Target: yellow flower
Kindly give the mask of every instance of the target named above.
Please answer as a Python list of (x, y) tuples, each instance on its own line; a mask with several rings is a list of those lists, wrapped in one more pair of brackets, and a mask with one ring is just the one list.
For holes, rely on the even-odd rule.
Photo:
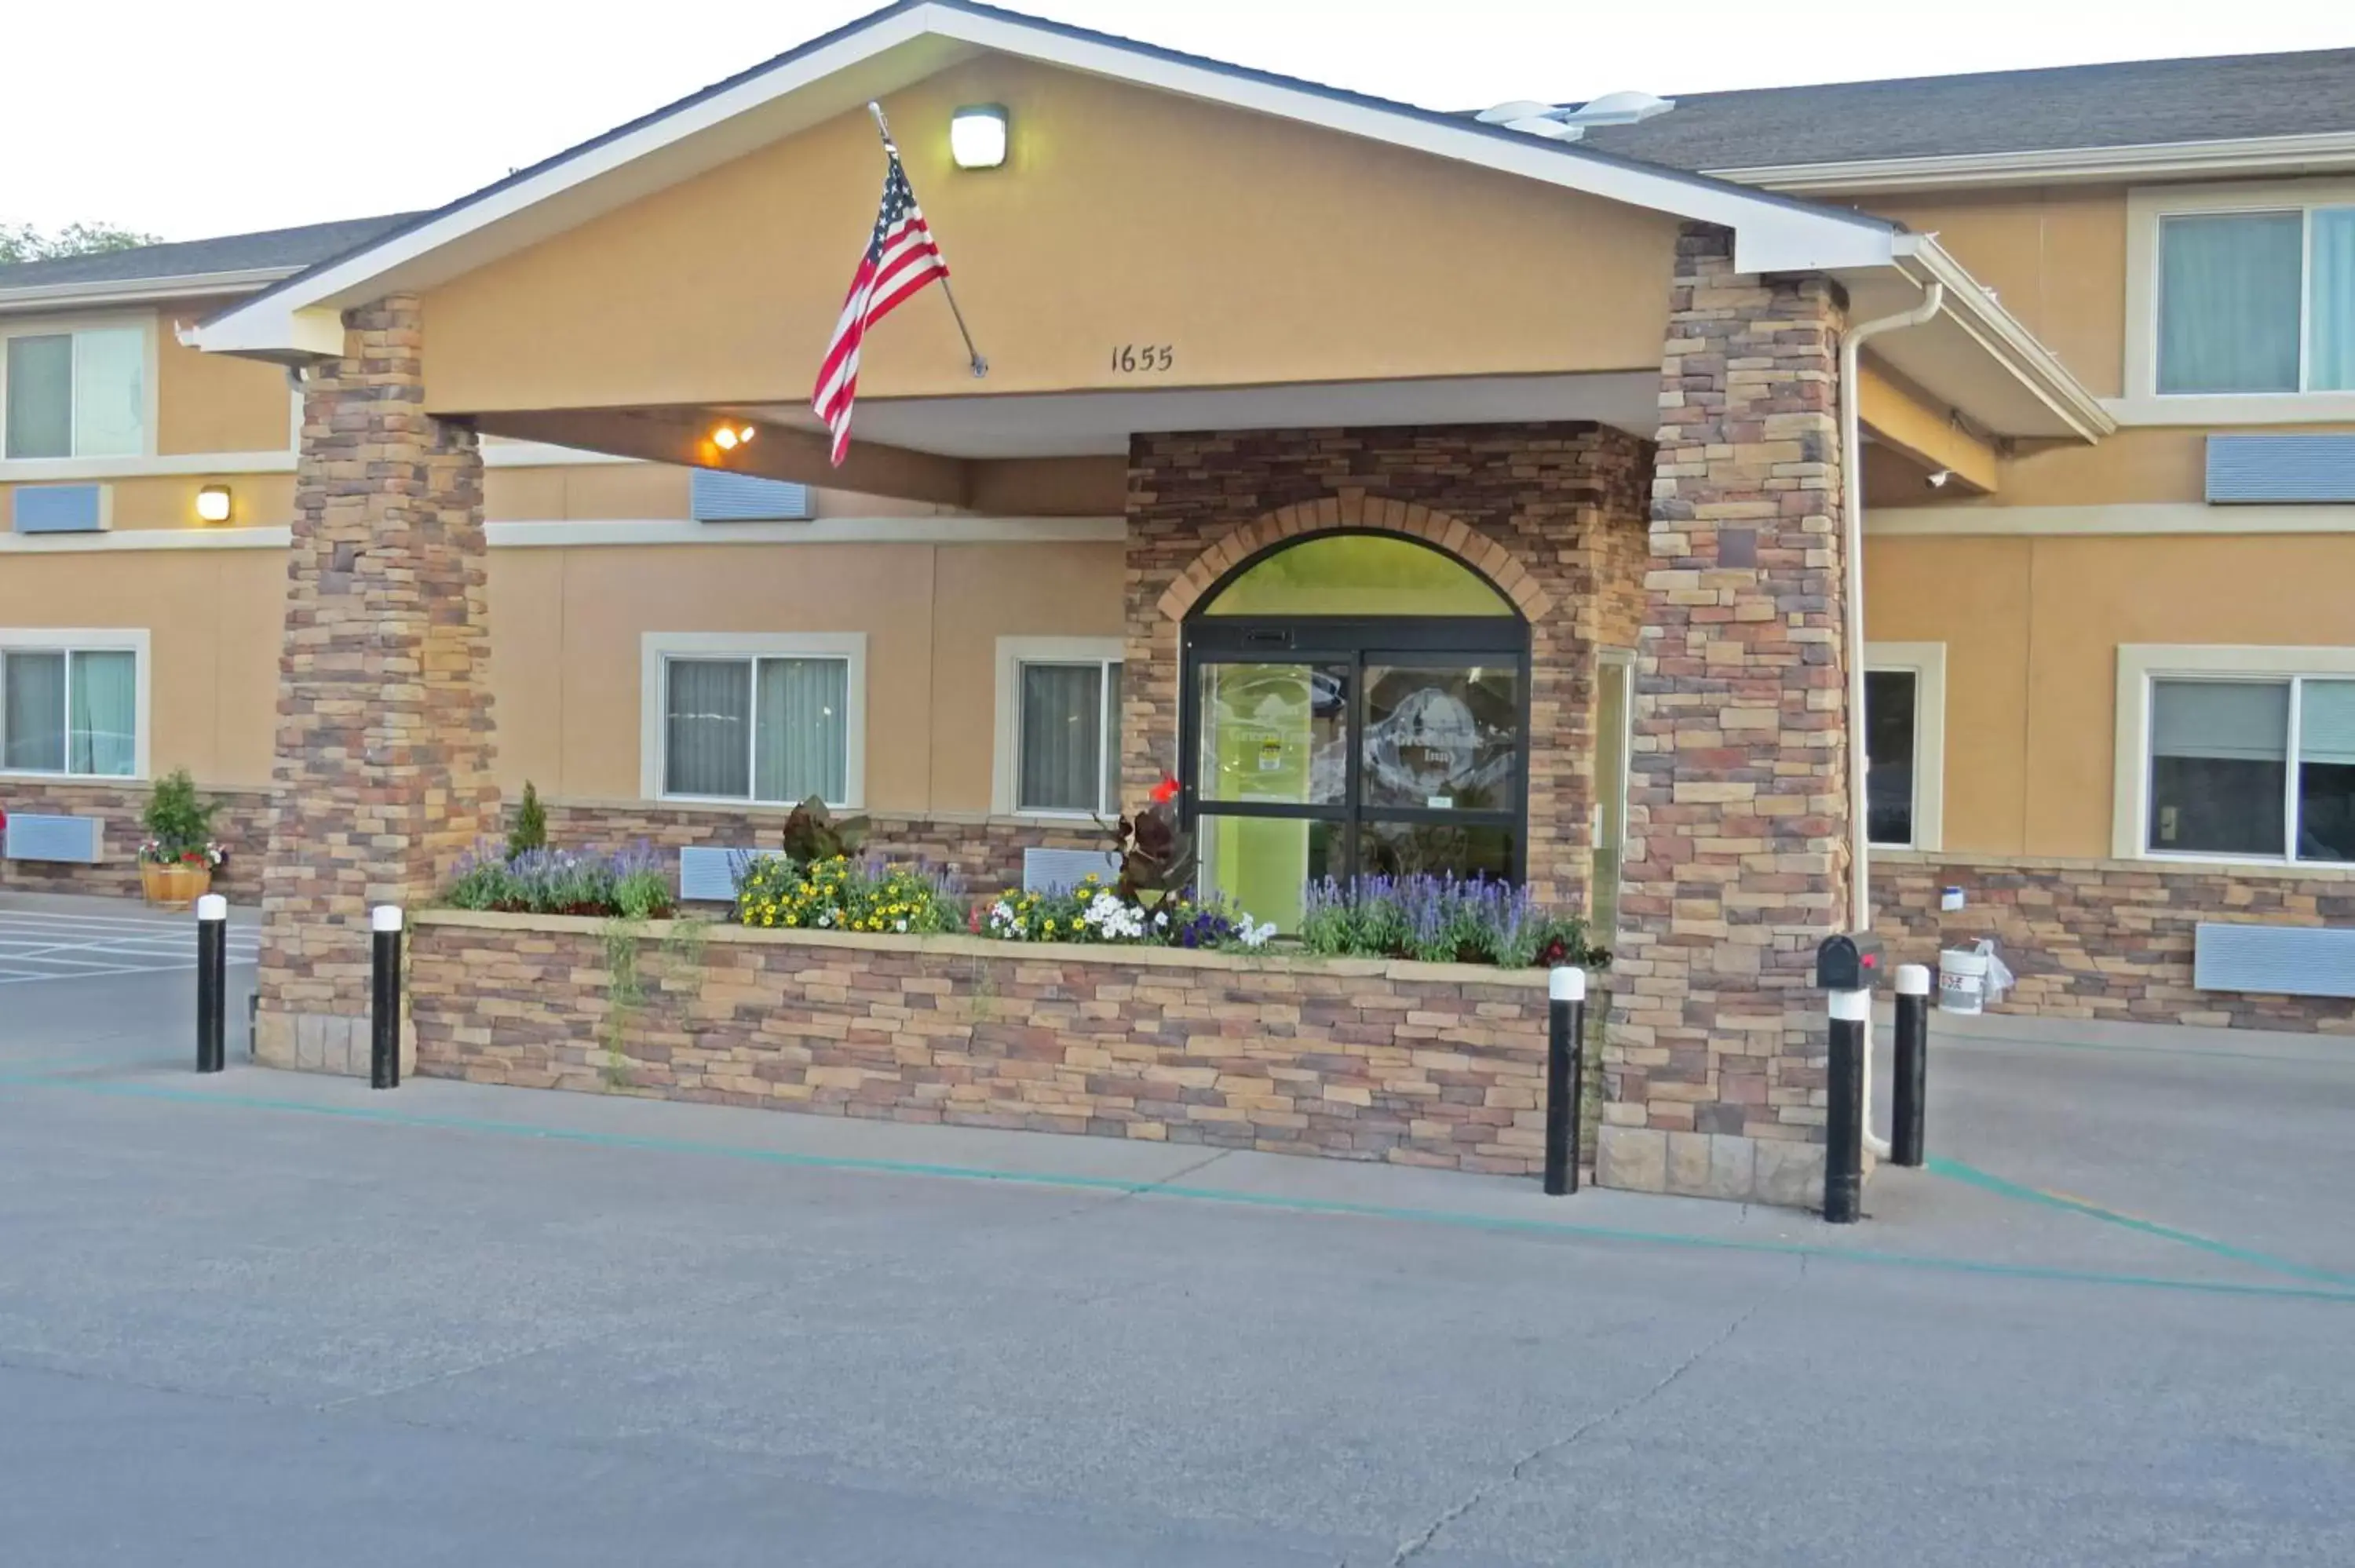
[(788, 927), (796, 927), (799, 922), (799, 916), (789, 913), (784, 919), (784, 924)]

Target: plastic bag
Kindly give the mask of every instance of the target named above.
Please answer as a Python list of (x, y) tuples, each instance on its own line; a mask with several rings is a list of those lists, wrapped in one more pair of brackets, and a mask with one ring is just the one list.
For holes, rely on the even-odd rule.
[(1984, 983), (1985, 1001), (1991, 1003), (1998, 1001), (2016, 984), (2016, 977), (1998, 954), (1994, 938), (1982, 938), (1975, 946), (1975, 951), (1987, 959), (1987, 969)]

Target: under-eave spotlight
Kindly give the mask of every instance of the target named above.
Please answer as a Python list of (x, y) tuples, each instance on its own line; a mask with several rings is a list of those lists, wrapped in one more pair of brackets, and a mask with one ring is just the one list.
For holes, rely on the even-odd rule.
[(1927, 482), (1934, 489), (1944, 489), (1953, 477), (1953, 470), (1943, 468), (1930, 473), (1927, 477)]

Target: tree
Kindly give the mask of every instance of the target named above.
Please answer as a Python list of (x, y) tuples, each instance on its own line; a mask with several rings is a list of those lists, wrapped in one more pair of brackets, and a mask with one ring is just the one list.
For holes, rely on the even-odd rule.
[(73, 222), (47, 237), (30, 224), (14, 225), (0, 223), (0, 265), (59, 259), (66, 257), (114, 251), (159, 243), (160, 237), (100, 223)]

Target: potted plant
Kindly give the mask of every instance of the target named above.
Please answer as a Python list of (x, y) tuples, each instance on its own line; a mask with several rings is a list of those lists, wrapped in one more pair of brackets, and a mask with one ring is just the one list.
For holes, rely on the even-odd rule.
[(218, 802), (200, 800), (188, 772), (184, 768), (157, 781), (142, 819), (147, 836), (139, 850), (143, 885), (148, 903), (168, 909), (186, 909), (209, 890), (213, 872), (226, 860), (226, 851), (212, 835), (212, 821), (218, 808)]

